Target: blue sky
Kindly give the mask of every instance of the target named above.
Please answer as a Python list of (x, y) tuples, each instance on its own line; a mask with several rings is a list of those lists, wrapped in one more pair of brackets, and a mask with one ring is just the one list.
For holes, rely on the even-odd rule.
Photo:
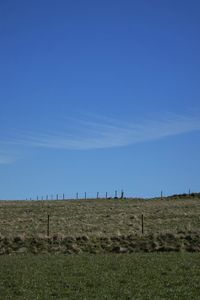
[(196, 0), (140, 1), (66, 1), (62, 0), (52, 1), (0, 0), (0, 7), (0, 167), (0, 199), (21, 199), (38, 196), (64, 193), (68, 197), (74, 196), (76, 192), (83, 193), (87, 191), (92, 197), (96, 192), (113, 194), (115, 190), (124, 189), (126, 195), (143, 196), (147, 197), (159, 195), (161, 189), (166, 194), (187, 192), (189, 188), (193, 191), (200, 191), (199, 173), (200, 167), (199, 155), (200, 151), (200, 22), (199, 16), (200, 2)]

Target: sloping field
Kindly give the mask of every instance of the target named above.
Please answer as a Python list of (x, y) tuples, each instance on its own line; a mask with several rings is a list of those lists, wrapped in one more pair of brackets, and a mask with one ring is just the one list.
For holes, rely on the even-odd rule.
[[(0, 254), (10, 253), (27, 252), (38, 253), (42, 252), (75, 253), (88, 252), (92, 253), (107, 252), (134, 252), (143, 251), (147, 252), (158, 251), (200, 251), (200, 198), (196, 197), (184, 198), (170, 198), (150, 200), (130, 199), (118, 200), (120, 199), (112, 199), (61, 201), (0, 201)], [(142, 214), (143, 216), (143, 233), (142, 230)], [(49, 216), (49, 229), (48, 226), (48, 214)]]

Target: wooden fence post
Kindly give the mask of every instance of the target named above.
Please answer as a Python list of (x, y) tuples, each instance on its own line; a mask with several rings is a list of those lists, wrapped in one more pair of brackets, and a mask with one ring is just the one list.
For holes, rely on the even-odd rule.
[(144, 218), (143, 213), (141, 217), (142, 227), (142, 234), (144, 234)]
[(50, 232), (50, 217), (48, 214), (47, 223), (47, 235), (49, 238)]

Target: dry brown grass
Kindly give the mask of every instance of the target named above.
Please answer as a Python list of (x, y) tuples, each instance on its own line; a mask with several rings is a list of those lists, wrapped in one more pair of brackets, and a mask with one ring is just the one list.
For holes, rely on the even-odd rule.
[[(200, 198), (187, 198), (189, 199), (137, 200), (132, 199), (116, 200), (109, 200), (101, 199), (97, 200), (63, 201), (0, 201), (0, 218), (1, 250), (2, 254), (12, 250), (5, 250), (13, 248), (9, 244), (16, 244), (14, 251), (24, 248), (24, 251), (30, 249), (37, 252), (39, 248), (45, 250), (55, 248), (54, 243), (61, 253), (69, 250), (76, 253), (87, 250), (91, 248), (91, 252), (96, 252), (95, 247), (99, 251), (119, 251), (129, 252), (142, 250), (143, 251), (162, 251), (162, 249), (169, 251), (171, 249), (175, 251), (199, 251), (200, 247), (199, 243), (200, 221)], [(47, 238), (47, 215), (50, 214), (50, 238), (55, 241), (52, 245)], [(144, 235), (141, 234), (141, 215), (144, 214)], [(37, 250), (33, 250), (34, 247), (28, 246), (35, 237), (36, 240)], [(66, 238), (75, 239), (68, 247), (64, 241)], [(82, 242), (77, 242), (80, 237), (84, 238)], [(106, 246), (101, 242), (106, 241)], [(18, 242), (12, 242), (18, 238)], [(60, 241), (56, 244), (55, 240)], [(188, 238), (188, 235), (193, 238)]]
[(191, 231), (198, 231), (200, 228), (200, 199), (196, 198), (195, 199), (157, 200), (93, 200), (71, 201), (14, 201), (0, 201), (0, 233), (5, 236), (14, 236), (19, 235), (33, 236), (41, 234), (46, 236), (47, 228), (47, 215), (50, 214), (50, 231), (51, 235), (57, 234), (75, 236), (85, 235), (92, 236), (105, 236), (137, 234), (141, 234), (141, 215), (144, 214), (144, 230), (146, 234), (153, 234), (165, 232), (176, 233), (180, 231), (188, 232)]

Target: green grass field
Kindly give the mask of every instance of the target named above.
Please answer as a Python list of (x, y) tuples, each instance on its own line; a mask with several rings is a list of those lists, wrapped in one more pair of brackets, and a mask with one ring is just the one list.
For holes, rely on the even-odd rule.
[(36, 256), (30, 255), (26, 256), (0, 256), (0, 263), (1, 268), (0, 277), (0, 299), (4, 300), (9, 299), (39, 299), (43, 300), (48, 299), (108, 299), (171, 299), (169, 300), (178, 299), (200, 299), (200, 254), (178, 253), (153, 253), (149, 254), (142, 254), (80, 255), (40, 255)]

